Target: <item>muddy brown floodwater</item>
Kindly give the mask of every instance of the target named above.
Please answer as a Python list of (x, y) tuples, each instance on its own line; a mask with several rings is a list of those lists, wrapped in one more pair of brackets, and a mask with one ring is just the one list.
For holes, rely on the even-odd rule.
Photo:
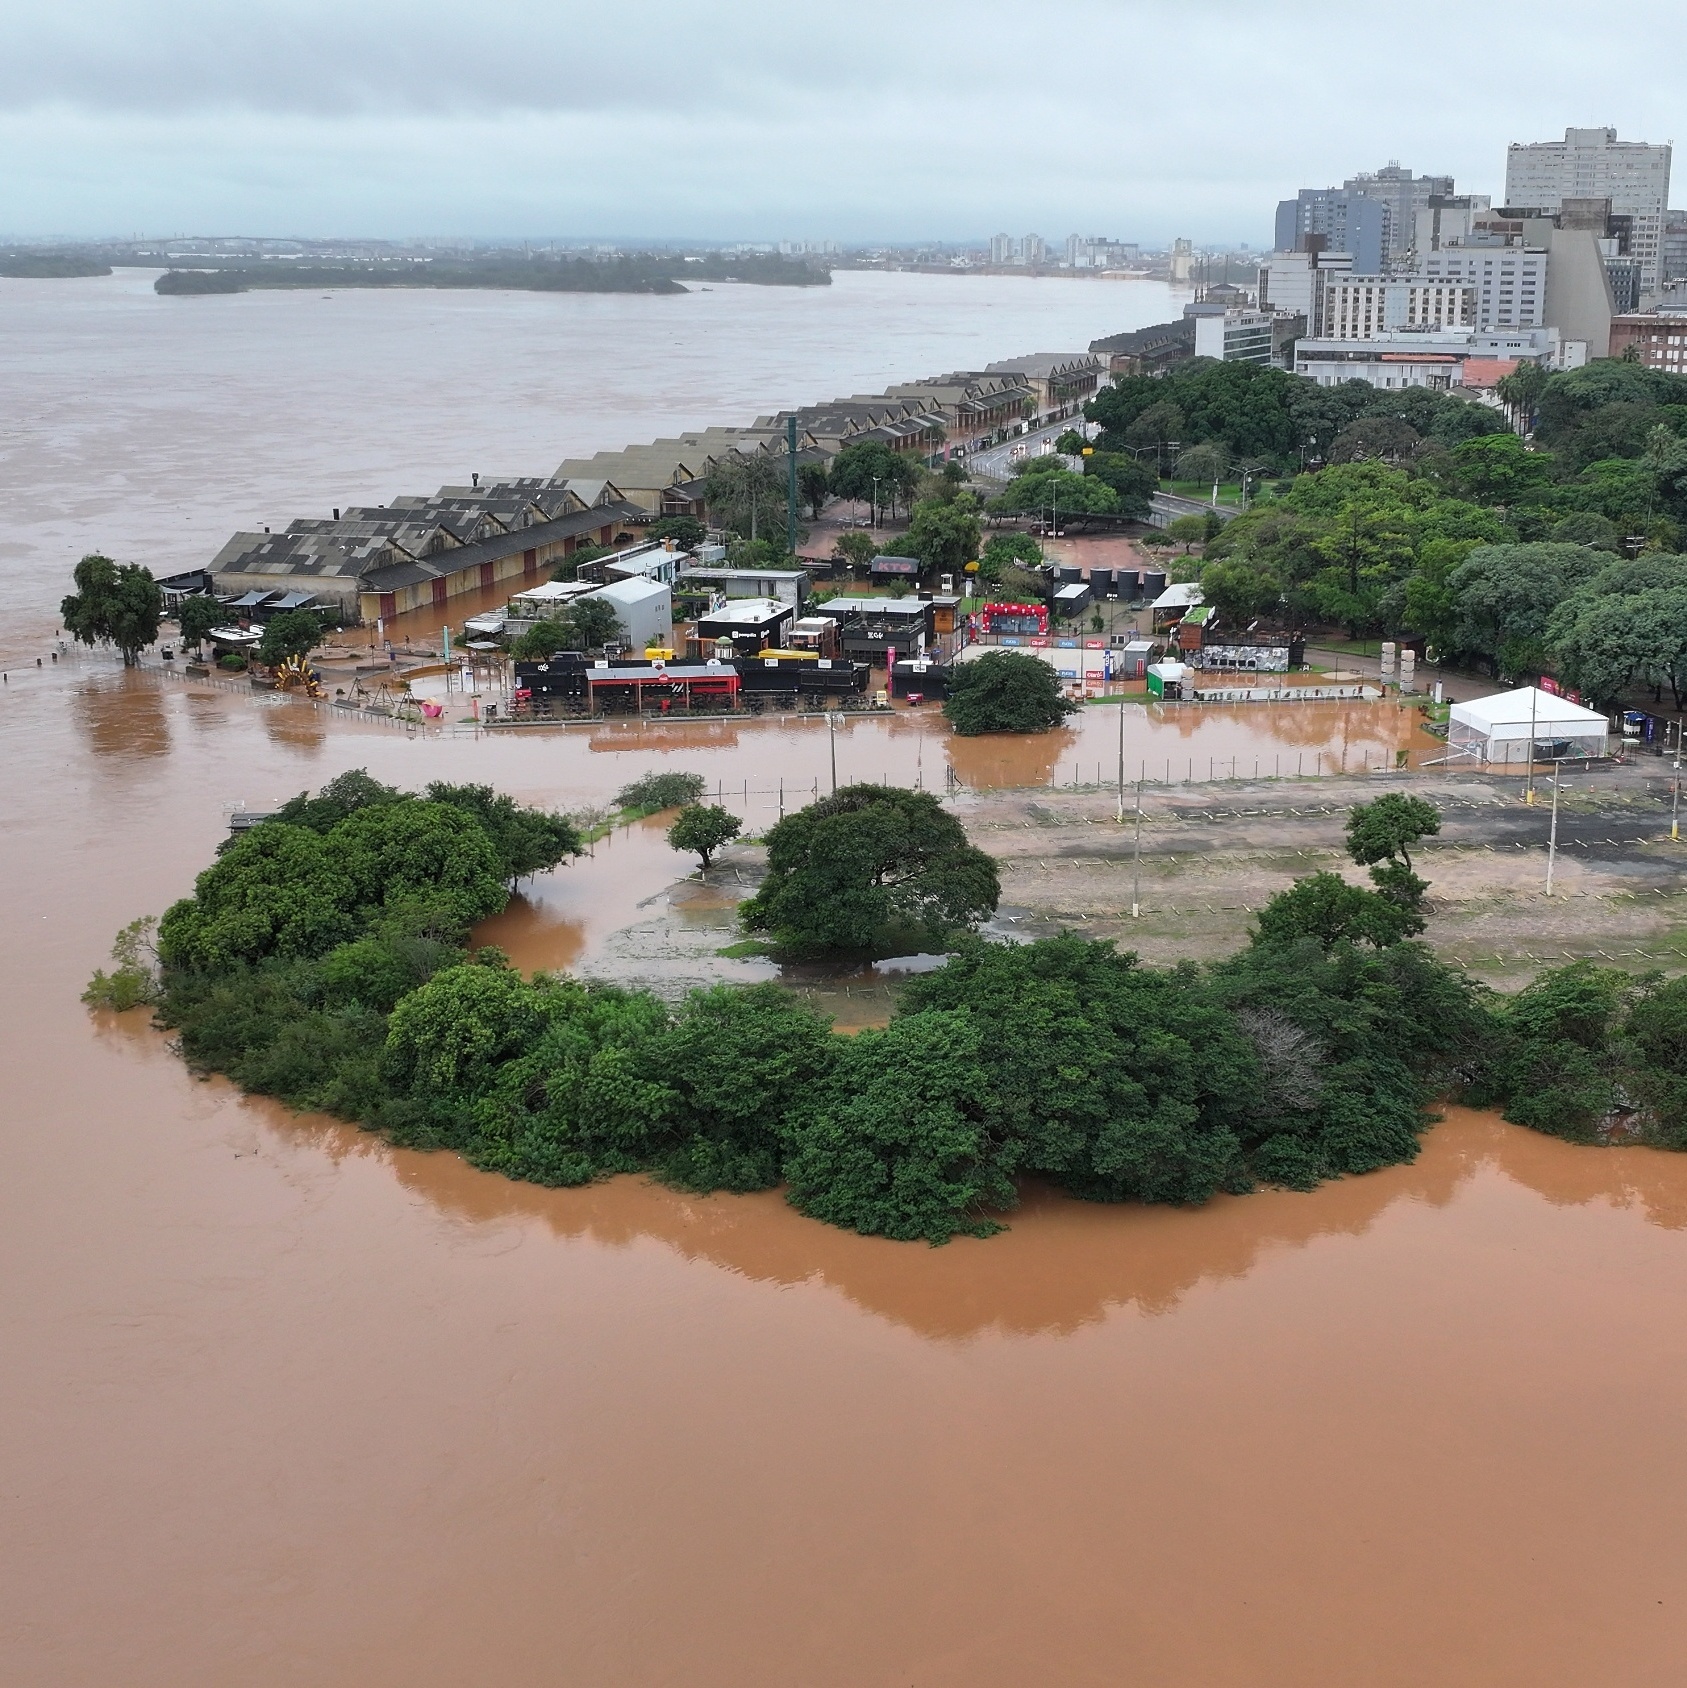
[[(119, 924), (181, 895), (223, 831), (225, 805), (281, 797), (358, 764), (397, 782), (480, 777), (550, 803), (600, 797), (662, 755), (649, 731), (417, 740), (223, 694), (189, 695), (87, 663), (0, 696), (5, 1167), (0, 1182), (0, 1682), (40, 1688), (521, 1688), (553, 1682), (607, 1688), (953, 1688), (1000, 1684), (1469, 1688), (1676, 1684), (1687, 1640), (1687, 1156), (1577, 1149), (1462, 1111), (1430, 1131), (1419, 1163), (1316, 1191), (1218, 1200), (1199, 1212), (1090, 1207), (1033, 1190), (1005, 1236), (935, 1250), (863, 1239), (799, 1218), (776, 1195), (695, 1200), (628, 1178), (572, 1193), (515, 1185), (189, 1078), (142, 1016), (90, 1016), (76, 996)], [(591, 965), (653, 909), (696, 922), (657, 829), (641, 828), (542, 882), (512, 922), (553, 961)], [(824, 735), (720, 727), (688, 739), (683, 762), (726, 784), (817, 778)], [(841, 741), (846, 776), (945, 752), (938, 733), (857, 723)]]

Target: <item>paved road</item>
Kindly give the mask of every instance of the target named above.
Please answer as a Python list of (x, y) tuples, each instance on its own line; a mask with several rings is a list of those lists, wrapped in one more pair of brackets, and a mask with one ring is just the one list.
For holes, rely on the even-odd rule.
[(1005, 444), (972, 454), (963, 461), (978, 475), (1004, 480), (1010, 476), (1016, 450), (1023, 447), (1026, 455), (1040, 454), (1045, 441), (1050, 444), (1069, 429), (1083, 426), (1081, 415), (1051, 424), (1019, 437)]

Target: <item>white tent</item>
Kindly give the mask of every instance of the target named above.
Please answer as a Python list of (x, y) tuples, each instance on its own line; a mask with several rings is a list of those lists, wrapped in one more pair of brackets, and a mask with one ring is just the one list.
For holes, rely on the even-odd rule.
[(1522, 764), (1534, 761), (1554, 761), (1602, 756), (1608, 753), (1610, 724), (1604, 715), (1539, 688), (1527, 687), (1451, 706), (1449, 723), (1449, 759)]
[(1200, 585), (1194, 582), (1171, 584), (1155, 598), (1150, 607), (1155, 612), (1166, 612), (1200, 606), (1204, 601)]

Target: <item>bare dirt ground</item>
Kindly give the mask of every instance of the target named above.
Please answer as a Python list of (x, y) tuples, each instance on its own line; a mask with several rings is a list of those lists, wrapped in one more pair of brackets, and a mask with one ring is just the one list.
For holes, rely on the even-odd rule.
[(1128, 788), (1124, 824), (1118, 822), (1116, 792), (1010, 792), (962, 796), (956, 808), (974, 841), (999, 860), (1004, 894), (994, 928), (1030, 937), (1068, 929), (1111, 939), (1157, 963), (1217, 957), (1246, 943), (1255, 910), (1298, 876), (1325, 869), (1367, 882), (1344, 852), (1343, 831), (1348, 806), (1388, 790), (1408, 790), (1431, 801), (1442, 813), (1442, 832), (1414, 852), (1414, 864), (1432, 886), (1428, 942), (1490, 984), (1517, 989), (1541, 966), (1584, 956), (1641, 971), (1687, 969), (1687, 842), (1671, 843), (1669, 771), (1655, 764), (1565, 775), (1552, 897), (1545, 895), (1551, 782), (1538, 776), (1535, 806), (1525, 804), (1521, 779), (1451, 774), (1226, 784), (1144, 791), (1138, 919), (1131, 919), (1135, 865), (1135, 793)]

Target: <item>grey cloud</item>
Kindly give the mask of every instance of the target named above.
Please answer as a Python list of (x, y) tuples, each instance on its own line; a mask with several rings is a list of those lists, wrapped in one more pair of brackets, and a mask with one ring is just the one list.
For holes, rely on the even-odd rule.
[(1469, 5), (1426, 0), (1404, 21), (1295, 0), (1265, 8), (1232, 0), (1074, 0), (1044, 9), (1006, 0), (859, 0), (845, 7), (805, 0), (620, 0), (616, 5), (487, 0), (472, 9), (433, 0), (257, 0), (71, 0), (10, 19), (0, 75), (0, 227), (12, 233), (231, 228), (343, 233), (961, 236), (1002, 228), (1265, 240), (1278, 196), (1398, 157), (1418, 169), (1451, 170), (1468, 189), (1499, 192), (1506, 140), (1549, 136), (1570, 123), (1616, 121), (1628, 135), (1667, 139), (1687, 76), (1665, 57), (1636, 78), (1627, 41), (1674, 25), (1673, 8), (1636, 0), (1621, 32), (1599, 30), (1565, 0), (1498, 0), (1474, 31)]

